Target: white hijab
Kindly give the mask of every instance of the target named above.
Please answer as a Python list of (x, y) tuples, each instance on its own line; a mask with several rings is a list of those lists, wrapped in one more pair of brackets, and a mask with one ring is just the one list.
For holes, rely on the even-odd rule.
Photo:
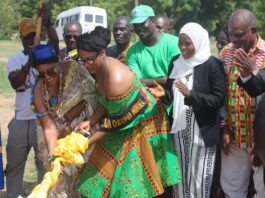
[(195, 48), (195, 52), (194, 56), (188, 59), (184, 59), (182, 55), (175, 61), (173, 62), (174, 66), (174, 67), (169, 77), (170, 78), (175, 79), (184, 75), (189, 71), (195, 69), (193, 68), (203, 63), (208, 60), (208, 59), (211, 55), (210, 48), (209, 36), (207, 31), (200, 25), (196, 23), (186, 23), (180, 30), (180, 34), (185, 34), (190, 37), (192, 41)]
[[(196, 23), (188, 23), (182, 27), (179, 34), (185, 34), (190, 37), (192, 41), (195, 48), (195, 53), (192, 57), (188, 59), (184, 59), (182, 55), (175, 61), (173, 62), (174, 66), (169, 78), (174, 79), (180, 78), (186, 85), (188, 89), (192, 89), (193, 83), (193, 72), (195, 67), (203, 63), (208, 60), (211, 55), (210, 49), (208, 32), (200, 25)], [(173, 119), (174, 119), (171, 131), (171, 133), (175, 133), (182, 130), (186, 128), (186, 111), (188, 107), (184, 103), (184, 98), (183, 94), (179, 92), (177, 88), (173, 84), (173, 92), (174, 96), (173, 107)]]

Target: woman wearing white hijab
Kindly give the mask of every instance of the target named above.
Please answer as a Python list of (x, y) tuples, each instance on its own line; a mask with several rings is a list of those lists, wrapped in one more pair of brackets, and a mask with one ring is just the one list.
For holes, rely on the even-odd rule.
[(174, 57), (171, 63), (172, 70), (170, 73), (166, 89), (167, 97), (173, 104), (172, 118), (173, 122), (171, 131), (174, 135), (177, 153), (180, 160), (183, 180), (182, 184), (176, 185), (176, 197), (189, 198), (206, 198), (210, 197), (212, 178), (214, 169), (216, 150), (216, 146), (220, 140), (220, 132), (218, 114), (218, 110), (223, 104), (225, 100), (225, 91), (226, 87), (225, 82), (224, 69), (221, 61), (211, 55), (210, 49), (208, 32), (201, 26), (195, 23), (188, 23), (181, 28), (179, 36), (179, 47), (181, 51), (181, 55)]

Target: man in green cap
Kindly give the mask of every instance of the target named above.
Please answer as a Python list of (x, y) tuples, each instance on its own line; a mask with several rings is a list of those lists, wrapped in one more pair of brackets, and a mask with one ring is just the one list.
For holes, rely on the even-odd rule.
[[(144, 83), (149, 87), (154, 87), (153, 79), (161, 85), (164, 86), (167, 80), (168, 72), (168, 67), (172, 58), (180, 53), (178, 46), (178, 37), (159, 31), (156, 27), (155, 19), (155, 15), (153, 10), (150, 6), (144, 5), (139, 5), (134, 8), (131, 13), (131, 17), (130, 24), (133, 24), (134, 30), (139, 37), (141, 39), (136, 43), (128, 50), (127, 55), (127, 64), (136, 74), (141, 80)], [(170, 107), (166, 107), (169, 113)]]

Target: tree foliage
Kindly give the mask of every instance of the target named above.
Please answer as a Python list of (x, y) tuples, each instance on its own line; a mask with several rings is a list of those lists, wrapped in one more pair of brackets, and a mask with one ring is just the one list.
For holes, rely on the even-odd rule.
[[(264, 0), (251, 0), (253, 1), (245, 0), (137, 0), (139, 1), (131, 0), (120, 0), (118, 1), (108, 0), (45, 0), (46, 3), (50, 9), (50, 13), (54, 22), (57, 15), (64, 10), (78, 6), (89, 5), (92, 1), (94, 6), (101, 7), (106, 9), (108, 16), (108, 24), (110, 28), (113, 22), (117, 16), (125, 15), (129, 15), (136, 3), (150, 5), (154, 10), (156, 14), (166, 14), (171, 20), (176, 34), (178, 32), (181, 26), (188, 22), (197, 22), (204, 26), (212, 35), (216, 34), (220, 27), (226, 25), (229, 17), (234, 10), (238, 8), (247, 8), (253, 11), (257, 18), (258, 29), (261, 34), (265, 36), (265, 17), (264, 13), (265, 7)], [(11, 38), (13, 34), (17, 32), (17, 25), (22, 16), (28, 16), (30, 17), (35, 15), (39, 0), (0, 0), (0, 13), (4, 13), (0, 22), (1, 31), (0, 34), (0, 39), (4, 39)]]
[(1, 14), (0, 27), (1, 31), (0, 32), (0, 39), (7, 39), (11, 38), (13, 33), (17, 30), (17, 22), (19, 19), (19, 15), (17, 15), (18, 5), (17, 5), (15, 0), (1, 0), (0, 3), (0, 13), (3, 13)]

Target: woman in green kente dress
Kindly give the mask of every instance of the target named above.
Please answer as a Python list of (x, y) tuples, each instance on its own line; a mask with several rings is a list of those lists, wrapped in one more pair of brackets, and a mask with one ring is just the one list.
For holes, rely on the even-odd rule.
[(173, 138), (169, 133), (169, 125), (165, 111), (160, 103), (157, 103), (153, 97), (146, 89), (132, 71), (128, 67), (117, 60), (106, 56), (105, 49), (110, 41), (110, 33), (107, 28), (97, 27), (94, 31), (82, 35), (78, 43), (80, 61), (95, 78), (96, 82), (96, 89), (99, 99), (100, 105), (88, 121), (82, 122), (76, 127), (81, 131), (84, 129), (90, 130), (97, 123), (103, 119), (102, 125), (90, 138), (90, 145), (95, 144), (93, 152), (84, 168), (79, 182), (78, 189), (81, 194), (87, 197), (153, 197), (164, 194), (164, 189), (180, 182), (181, 178), (177, 157), (175, 151)]

